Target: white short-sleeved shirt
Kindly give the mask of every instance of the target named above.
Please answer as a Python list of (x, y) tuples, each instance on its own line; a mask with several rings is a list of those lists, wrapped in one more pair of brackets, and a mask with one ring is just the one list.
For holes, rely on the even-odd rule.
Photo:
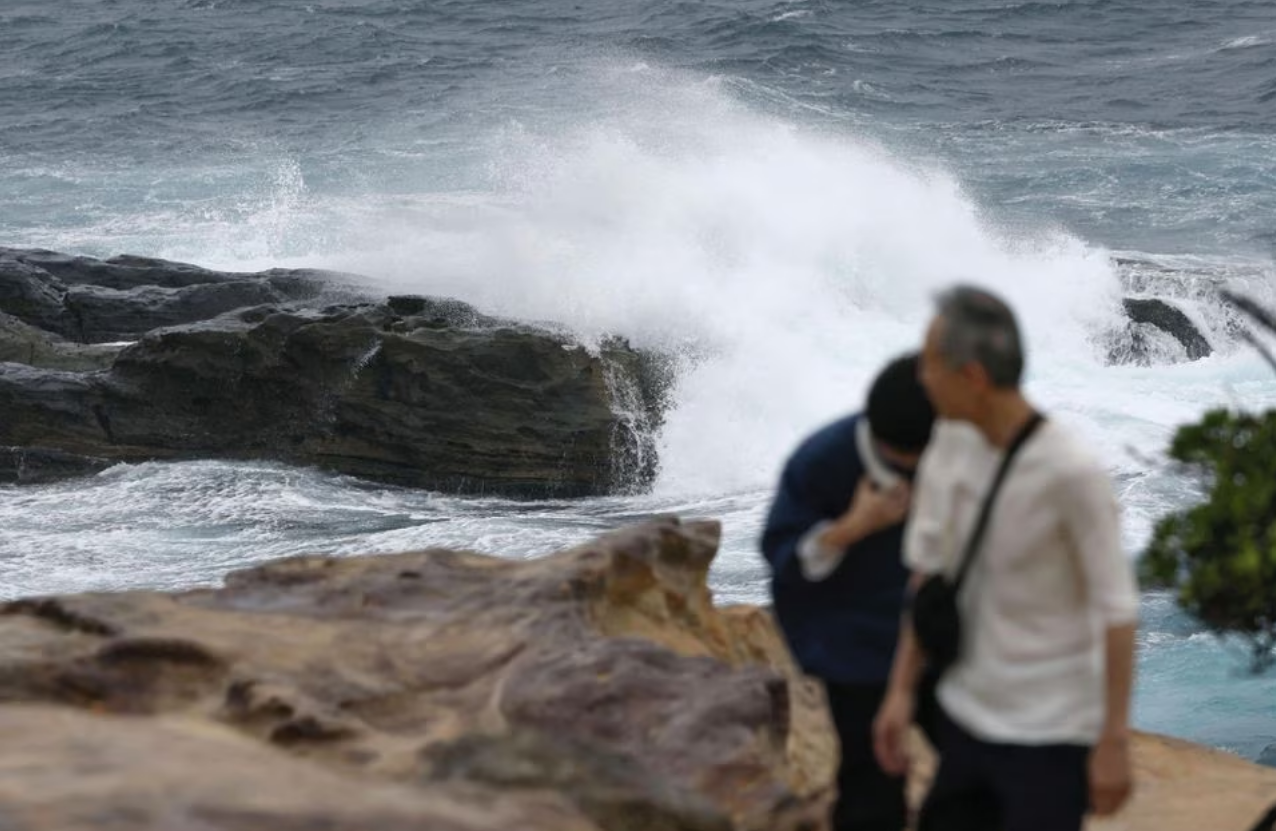
[[(1121, 547), (1118, 507), (1107, 475), (1096, 460), (1067, 429), (1047, 419), (1020, 449), (1001, 487), (979, 551), (958, 597), (964, 626), (961, 657), (941, 682), (938, 695), (947, 713), (970, 733), (987, 741), (1026, 744), (1072, 743), (1091, 744), (1098, 739), (1104, 720), (1104, 629), (1137, 620), (1138, 598), (1132, 564)], [(954, 574), (1003, 454), (968, 423), (939, 421), (921, 463), (905, 543), (905, 561), (916, 572)]]

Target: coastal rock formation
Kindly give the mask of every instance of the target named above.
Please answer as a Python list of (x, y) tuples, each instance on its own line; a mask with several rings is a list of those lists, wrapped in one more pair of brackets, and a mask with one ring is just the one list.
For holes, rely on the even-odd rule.
[(599, 831), (597, 827), (564, 799), (553, 794), (523, 794), (444, 785), (414, 786), (373, 781), (285, 758), (265, 746), (218, 725), (186, 719), (103, 716), (65, 708), (0, 705), (0, 733), (8, 749), (0, 751), (0, 816), (8, 828), (36, 831), (97, 831), (101, 829), (187, 831), (476, 831), (517, 828), (535, 831)]
[[(219, 831), (389, 829), (619, 831), (822, 831), (833, 795), (836, 743), (819, 687), (795, 671), (766, 609), (714, 606), (705, 579), (719, 540), (716, 523), (652, 520), (538, 560), (504, 560), (451, 549), (343, 559), (314, 556), (277, 561), (228, 575), (223, 588), (169, 594), (138, 592), (24, 599), (0, 607), (0, 817), (22, 829), (195, 829)], [(1090, 831), (1247, 831), (1276, 797), (1276, 771), (1162, 736), (1135, 737), (1136, 795), (1120, 817), (1090, 823)], [(911, 791), (919, 799), (934, 766), (920, 738)]]
[(1188, 361), (1208, 357), (1213, 351), (1211, 344), (1183, 311), (1170, 303), (1160, 299), (1127, 297), (1123, 301), (1123, 307), (1130, 320), (1129, 340), (1130, 354), (1125, 362), (1137, 362), (1148, 359), (1147, 327), (1160, 331), (1173, 338), (1182, 347)]
[[(132, 255), (102, 260), (43, 251), (0, 248), (0, 412), (0, 483), (35, 483), (99, 471), (115, 463), (170, 459), (252, 458), (315, 466), (388, 483), (468, 493), (537, 498), (589, 496), (641, 490), (653, 481), (658, 470), (657, 439), (673, 378), (670, 362), (614, 339), (588, 350), (555, 328), (496, 319), (454, 300), (422, 297), (372, 297), (363, 278), (332, 272), (277, 269), (243, 275)], [(1157, 287), (1205, 293), (1217, 280), (1192, 278), (1143, 261), (1116, 260), (1127, 292), (1124, 324), (1104, 337), (1109, 362), (1147, 364), (1209, 356), (1219, 332), (1204, 333), (1173, 300), (1156, 296)]]
[(13, 316), (0, 313), (0, 363), (6, 362), (21, 363), (35, 368), (74, 371), (94, 371), (108, 368), (124, 346), (116, 344), (97, 344), (87, 345), (68, 341), (59, 335), (34, 327)]
[(275, 270), (251, 274), (219, 272), (192, 265), (126, 255), (105, 260), (71, 256), (48, 251), (0, 248), (0, 309), (30, 325), (76, 342), (89, 344), (133, 340), (157, 328), (208, 320), (226, 312), (253, 306), (301, 302), (313, 304), (370, 299), (352, 286), (348, 275), (309, 270)]
[(716, 523), (663, 520), (634, 527), (540, 560), (518, 561), (440, 550), (353, 559), (294, 558), (230, 574), (223, 588), (168, 595), (144, 592), (29, 599), (0, 608), (0, 814), (26, 828), (90, 827), (89, 817), (110, 817), (117, 828), (147, 828), (169, 816), (202, 828), (408, 828), (539, 828), (686, 831), (822, 829), (831, 794), (833, 740), (818, 688), (796, 674), (764, 609), (715, 609), (705, 582), (720, 533)]
[(389, 483), (454, 491), (528, 497), (574, 497), (643, 488), (656, 473), (655, 441), (668, 379), (660, 361), (614, 338), (593, 351), (550, 329), (489, 317), (456, 300), (396, 296), (383, 302), (328, 302), (353, 293), (316, 272), (273, 272), (240, 276), (136, 257), (102, 261), (37, 252), (0, 252), (0, 362), (0, 483), (41, 481), (116, 463), (157, 459), (261, 458), (313, 465)]
[(1143, 258), (1117, 257), (1111, 259), (1123, 292), (1122, 309), (1125, 319), (1105, 337), (1109, 363), (1148, 365), (1194, 361), (1245, 341), (1246, 320), (1222, 295), (1228, 291), (1256, 292), (1263, 297), (1270, 282), (1268, 267), (1260, 264), (1192, 262), (1168, 264)]

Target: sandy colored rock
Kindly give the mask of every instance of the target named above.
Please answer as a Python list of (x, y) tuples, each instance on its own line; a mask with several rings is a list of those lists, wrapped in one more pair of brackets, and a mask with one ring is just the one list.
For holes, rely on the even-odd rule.
[(65, 708), (11, 705), (0, 708), (0, 827), (7, 829), (55, 829), (62, 831), (117, 829), (161, 829), (165, 831), (480, 831), (498, 828), (539, 829), (543, 831), (600, 831), (557, 794), (505, 791), (439, 784), (412, 787), (368, 780), (288, 757), (212, 722), (173, 717), (139, 718), (97, 715)]
[(1276, 770), (1255, 765), (1233, 755), (1162, 736), (1140, 734), (1134, 744), (1136, 791), (1127, 810), (1121, 815), (1108, 820), (1091, 822), (1087, 828), (1094, 831), (1249, 831), (1265, 812), (1276, 807)]
[[(538, 560), (505, 560), (462, 551), (435, 550), (361, 558), (297, 557), (230, 574), (221, 589), (171, 594), (140, 592), (26, 599), (0, 607), (0, 828), (380, 829), (604, 829), (608, 831), (823, 831), (832, 799), (836, 743), (819, 687), (796, 673), (767, 611), (752, 607), (715, 608), (705, 582), (720, 533), (717, 524), (657, 519)], [(1091, 824), (1092, 831), (1248, 831), (1276, 796), (1276, 771), (1173, 740), (1140, 734), (1135, 740), (1138, 794), (1121, 817)], [(911, 792), (916, 800), (930, 775), (931, 761), (922, 751)]]
[[(52, 703), (94, 712), (173, 718), (235, 730), (282, 757), (302, 758), (358, 778), (485, 788), (501, 793), (558, 794), (602, 828), (643, 830), (822, 829), (831, 793), (831, 730), (814, 688), (796, 676), (763, 612), (715, 610), (704, 581), (718, 542), (717, 524), (661, 521), (634, 527), (540, 560), (515, 561), (442, 550), (363, 558), (296, 558), (230, 574), (223, 589), (172, 595), (142, 592), (36, 599), (11, 603), (0, 613), (0, 701)], [(167, 764), (159, 752), (147, 764)]]

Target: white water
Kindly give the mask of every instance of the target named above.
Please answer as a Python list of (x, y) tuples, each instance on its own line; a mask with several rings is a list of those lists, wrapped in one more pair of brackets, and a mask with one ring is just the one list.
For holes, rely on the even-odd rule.
[[(769, 486), (786, 452), (808, 430), (856, 405), (867, 381), (887, 357), (916, 347), (936, 290), (960, 279), (1002, 292), (1019, 311), (1030, 349), (1029, 390), (1045, 407), (1089, 434), (1116, 474), (1139, 473), (1160, 451), (1174, 426), (1235, 395), (1255, 407), (1276, 400), (1276, 384), (1255, 356), (1231, 351), (1195, 364), (1148, 368), (1106, 367), (1100, 337), (1119, 324), (1121, 287), (1108, 253), (1048, 227), (1006, 235), (964, 194), (956, 177), (927, 163), (903, 158), (854, 135), (818, 133), (750, 111), (728, 97), (716, 81), (696, 82), (642, 66), (613, 70), (575, 104), (579, 111), (536, 128), (512, 125), (486, 138), (487, 165), (472, 191), (361, 204), (355, 245), (287, 260), (371, 275), (378, 289), (457, 296), (495, 314), (565, 323), (588, 342), (606, 333), (622, 333), (636, 345), (680, 355), (682, 366), (676, 404), (663, 431), (660, 494), (722, 494)], [(230, 262), (212, 250), (202, 260), (235, 267), (278, 265), (279, 259)], [(288, 199), (302, 204), (304, 186), (289, 178)], [(1149, 518), (1136, 511), (1134, 528), (1145, 528)]]
[[(349, 554), (437, 545), (470, 547), (510, 556), (532, 556), (654, 511), (716, 516), (725, 522), (726, 542), (714, 578), (722, 599), (763, 601), (766, 589), (754, 543), (771, 485), (788, 450), (809, 429), (858, 405), (866, 382), (887, 358), (917, 345), (934, 291), (956, 280), (974, 281), (1003, 293), (1019, 311), (1030, 349), (1029, 393), (1050, 412), (1087, 434), (1118, 480), (1131, 555), (1143, 544), (1155, 516), (1192, 498), (1192, 487), (1157, 462), (1173, 428), (1217, 404), (1236, 402), (1255, 407), (1276, 404), (1276, 382), (1256, 357), (1234, 349), (1192, 364), (1145, 368), (1104, 366), (1100, 336), (1119, 322), (1120, 285), (1107, 253), (1049, 227), (1003, 234), (988, 212), (965, 196), (957, 178), (928, 163), (902, 158), (853, 134), (820, 133), (740, 107), (713, 81), (691, 81), (643, 67), (617, 69), (547, 124), (509, 124), (482, 139), (484, 163), (464, 193), (409, 193), (331, 196), (310, 193), (299, 166), (284, 161), (275, 183), (238, 222), (200, 222), (190, 214), (148, 241), (137, 229), (153, 218), (141, 217), (118, 239), (131, 250), (219, 267), (318, 266), (366, 274), (378, 289), (458, 296), (487, 312), (566, 324), (588, 343), (609, 332), (680, 357), (678, 389), (661, 438), (662, 473), (651, 497), (528, 506), (398, 491), (275, 466), (198, 464), (118, 468), (90, 481), (0, 492), (0, 560), (7, 571), (0, 595), (213, 582), (228, 569), (303, 550)], [(1160, 682), (1181, 690), (1226, 672), (1216, 648), (1173, 621), (1145, 632), (1145, 679), (1140, 694), (1149, 725), (1252, 751), (1261, 737), (1237, 734), (1223, 718), (1240, 711), (1266, 718), (1272, 706), (1238, 690), (1202, 720), (1194, 700), (1157, 693)], [(73, 249), (82, 242), (72, 234), (42, 244)], [(1184, 673), (1194, 660), (1210, 669), (1208, 679)], [(112, 231), (99, 228), (85, 237), (100, 246)], [(1215, 683), (1211, 701), (1227, 692)]]

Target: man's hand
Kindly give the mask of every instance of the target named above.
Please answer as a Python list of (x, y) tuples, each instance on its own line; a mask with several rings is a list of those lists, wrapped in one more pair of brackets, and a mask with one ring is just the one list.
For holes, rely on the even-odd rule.
[(838, 520), (838, 524), (858, 528), (865, 537), (899, 524), (909, 515), (909, 504), (913, 493), (907, 484), (901, 483), (888, 490), (879, 490), (867, 476), (863, 476), (855, 490), (855, 494), (846, 510)]
[(913, 695), (906, 691), (890, 690), (887, 695), (874, 721), (873, 730), (874, 752), (879, 765), (884, 772), (893, 776), (904, 776), (908, 770), (907, 738), (912, 724), (915, 704)]
[(1132, 778), (1129, 754), (1129, 741), (1127, 737), (1105, 735), (1093, 749), (1089, 762), (1089, 777), (1091, 809), (1097, 816), (1106, 816), (1117, 812), (1127, 800), (1132, 790)]
[(831, 548), (847, 548), (876, 533), (903, 522), (909, 510), (911, 491), (908, 485), (902, 483), (888, 490), (878, 490), (868, 477), (862, 477), (845, 512), (828, 527), (821, 536), (821, 545)]

